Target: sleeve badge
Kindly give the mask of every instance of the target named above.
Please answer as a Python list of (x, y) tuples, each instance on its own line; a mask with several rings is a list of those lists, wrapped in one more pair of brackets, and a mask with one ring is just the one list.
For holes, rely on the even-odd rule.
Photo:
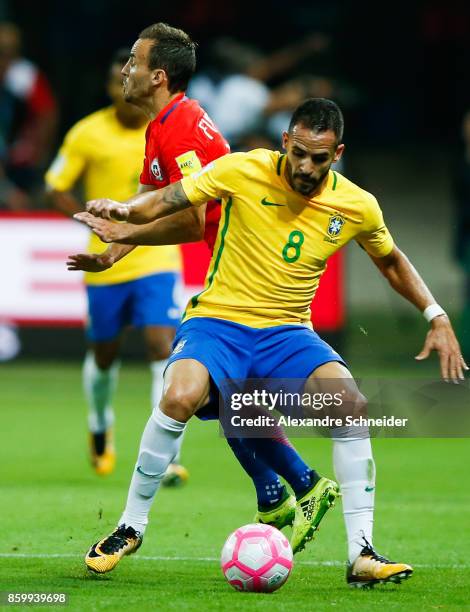
[(183, 176), (188, 176), (193, 173), (199, 171), (202, 167), (199, 159), (195, 151), (189, 151), (175, 158), (175, 160)]

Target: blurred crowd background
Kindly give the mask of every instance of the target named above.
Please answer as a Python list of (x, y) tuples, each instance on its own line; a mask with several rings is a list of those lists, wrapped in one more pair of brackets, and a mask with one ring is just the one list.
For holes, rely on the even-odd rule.
[[(108, 103), (104, 85), (108, 63), (117, 48), (131, 45), (142, 27), (161, 20), (186, 30), (198, 43), (198, 70), (188, 94), (199, 99), (235, 149), (244, 150), (260, 146), (279, 148), (280, 135), (293, 108), (306, 96), (330, 97), (339, 103), (344, 112), (346, 153), (341, 171), (378, 196), (393, 234), (427, 280), (440, 303), (461, 319), (460, 332), (470, 357), (470, 352), (470, 255), (470, 3), (463, 1), (370, 2), (301, 0), (258, 2), (243, 0), (182, 0), (176, 2), (113, 0), (83, 0), (79, 2), (0, 0), (0, 211), (42, 210), (48, 206), (43, 189), (42, 176), (65, 132), (75, 121)], [(358, 329), (365, 329), (362, 313), (387, 311), (395, 322), (398, 335), (407, 336), (414, 313), (387, 288), (358, 248), (348, 249), (347, 284), (349, 308)]]

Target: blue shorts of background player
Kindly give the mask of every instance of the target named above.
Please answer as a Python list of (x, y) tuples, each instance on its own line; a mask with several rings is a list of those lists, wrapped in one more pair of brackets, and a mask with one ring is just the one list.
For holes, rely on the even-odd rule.
[(168, 364), (181, 359), (195, 359), (206, 367), (215, 385), (220, 389), (224, 380), (229, 379), (243, 380), (248, 378), (257, 379), (305, 379), (316, 369), (327, 362), (336, 361), (345, 365), (340, 355), (335, 351), (312, 330), (300, 325), (284, 325), (266, 328), (253, 328), (230, 321), (205, 317), (196, 317), (182, 323), (177, 332)]
[(88, 314), (87, 337), (91, 342), (101, 342), (115, 339), (128, 324), (138, 328), (150, 326), (177, 327), (180, 320), (181, 311), (178, 302), (178, 292), (180, 281), (180, 274), (172, 272), (166, 272), (147, 276), (126, 282), (107, 285), (90, 285), (86, 286), (88, 298)]
[(180, 275), (172, 271), (143, 276), (127, 282), (87, 287), (89, 310), (87, 333), (90, 349), (86, 355), (83, 368), (83, 383), (89, 410), (88, 416), (91, 462), (96, 472), (102, 476), (113, 472), (116, 456), (113, 442), (113, 426), (114, 422), (113, 397), (118, 377), (122, 333), (129, 324), (141, 329), (151, 372), (151, 401), (153, 407), (159, 403), (163, 390), (163, 374), (180, 318)]

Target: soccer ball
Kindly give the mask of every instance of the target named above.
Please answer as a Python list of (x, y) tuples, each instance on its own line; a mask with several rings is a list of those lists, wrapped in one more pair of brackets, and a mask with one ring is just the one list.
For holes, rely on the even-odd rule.
[(226, 579), (236, 590), (256, 592), (273, 592), (282, 586), (286, 581), (293, 566), (293, 553), (289, 541), (279, 530), (271, 526), (262, 524), (248, 524), (237, 529), (228, 537), (223, 547), (221, 555), (221, 568)]

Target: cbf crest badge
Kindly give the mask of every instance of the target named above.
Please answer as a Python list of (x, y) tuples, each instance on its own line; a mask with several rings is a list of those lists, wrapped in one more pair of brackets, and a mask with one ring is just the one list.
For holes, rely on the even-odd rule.
[(156, 180), (161, 181), (163, 180), (163, 176), (159, 163), (158, 158), (154, 158), (151, 163), (150, 167), (152, 174), (155, 178)]
[(341, 232), (342, 229), (345, 223), (345, 218), (338, 214), (335, 214), (330, 216), (328, 225), (327, 230), (328, 235), (332, 238), (337, 238)]

